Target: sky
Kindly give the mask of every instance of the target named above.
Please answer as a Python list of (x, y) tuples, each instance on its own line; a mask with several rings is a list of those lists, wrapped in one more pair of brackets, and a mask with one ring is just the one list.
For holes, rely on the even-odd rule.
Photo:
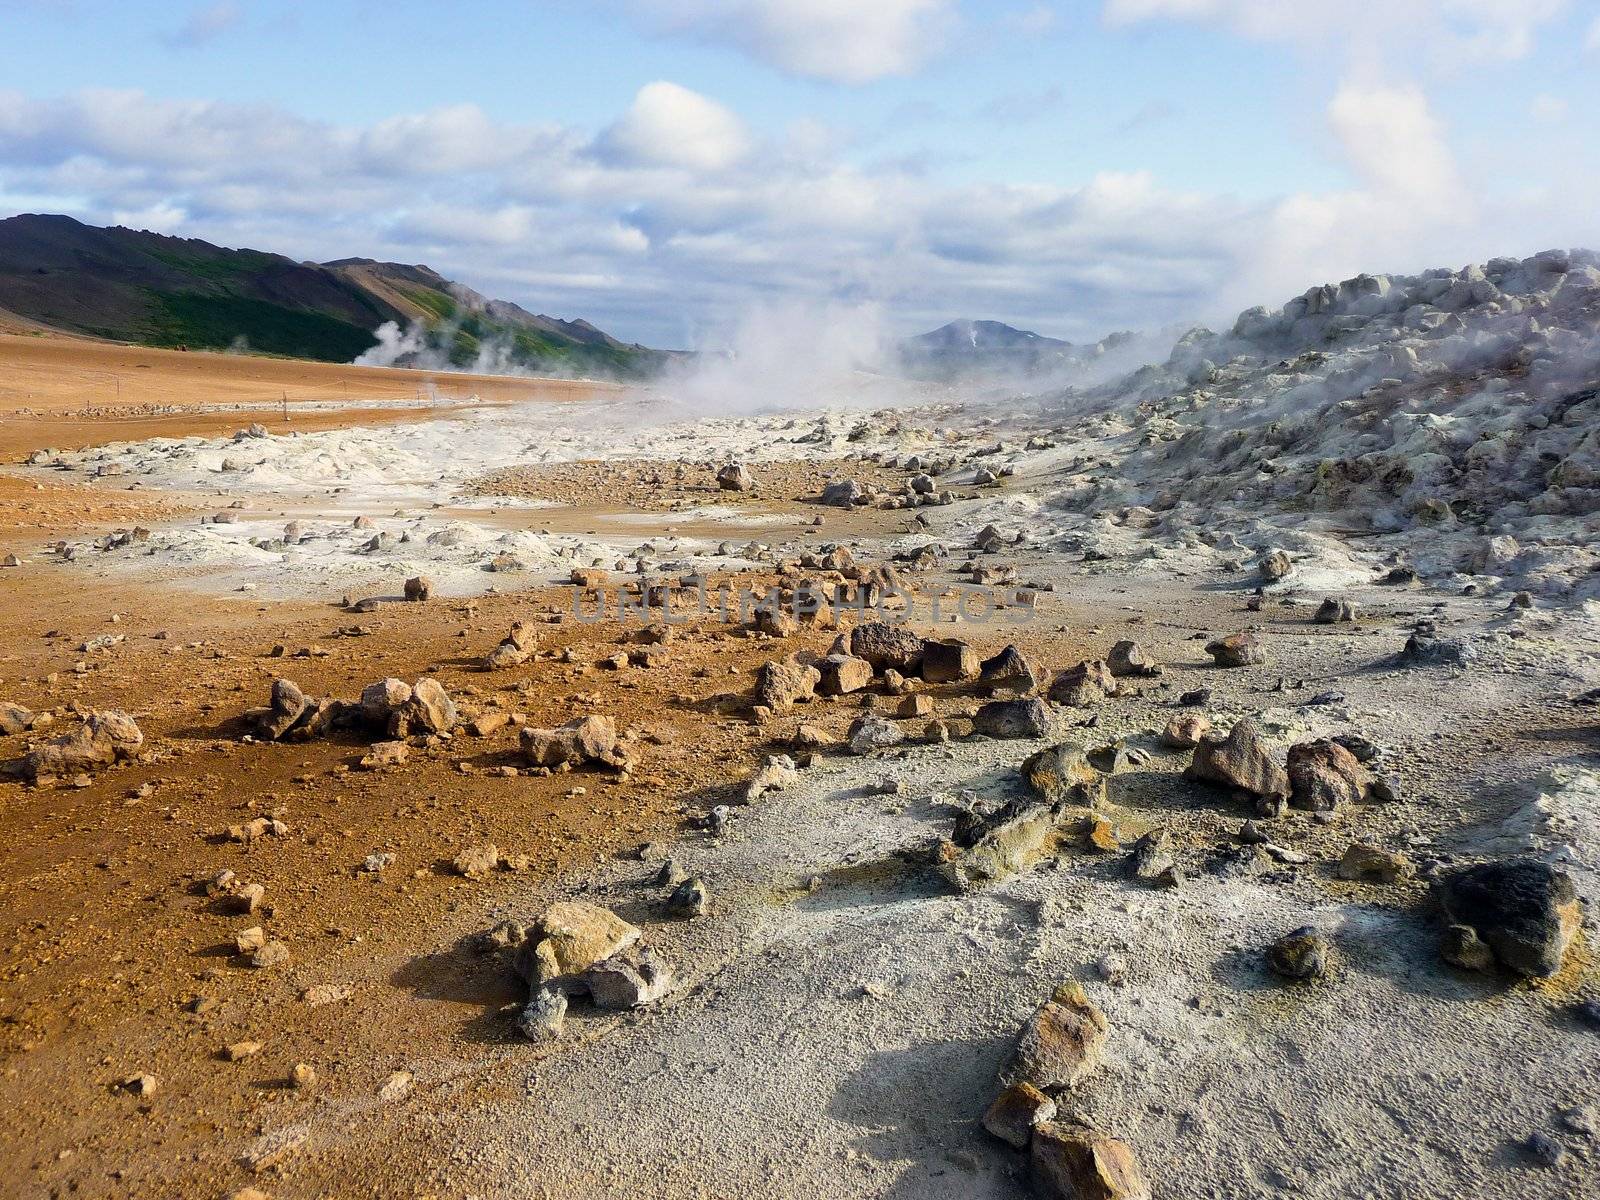
[(0, 0), (0, 215), (40, 210), (320, 260), (356, 256), (424, 263), (483, 292), (559, 317), (587, 319), (623, 339), (682, 349), (715, 346), (752, 315), (818, 310), (870, 313), (892, 332), (913, 333), (958, 317), (995, 319), (1073, 341), (1231, 315), (1361, 271), (1410, 271), (1600, 242), (1600, 0), (550, 0), (323, 0), (315, 5), (278, 0)]

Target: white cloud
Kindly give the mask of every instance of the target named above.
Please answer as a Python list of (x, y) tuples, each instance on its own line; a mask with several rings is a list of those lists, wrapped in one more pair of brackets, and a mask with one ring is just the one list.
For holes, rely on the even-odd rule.
[(692, 36), (705, 41), (731, 45), (790, 74), (857, 85), (914, 71), (942, 48), (955, 19), (955, 0), (628, 0), (632, 8), (660, 31)]
[(1468, 194), (1440, 128), (1422, 91), (1414, 86), (1361, 85), (1348, 82), (1339, 88), (1329, 107), (1330, 124), (1353, 167), (1374, 193), (1393, 199), (1394, 203), (1449, 213), (1458, 210)]
[(1105, 0), (1104, 15), (1108, 24), (1119, 25), (1162, 19), (1219, 23), (1244, 36), (1258, 40), (1290, 42), (1317, 51), (1335, 50), (1366, 66), (1413, 67), (1422, 58), (1449, 69), (1476, 62), (1525, 58), (1533, 47), (1539, 29), (1563, 13), (1569, 0), (1343, 0), (1336, 4), (1295, 2), (1291, 0)]
[(170, 234), (179, 230), (189, 217), (183, 208), (167, 202), (159, 202), (143, 209), (135, 211), (116, 210), (111, 213), (112, 223), (132, 228)]
[[(1222, 194), (1177, 191), (1149, 171), (1102, 172), (1077, 186), (938, 181), (899, 161), (852, 162), (849, 144), (824, 126), (801, 122), (762, 139), (716, 102), (671, 84), (649, 84), (615, 123), (598, 135), (567, 126), (504, 123), (470, 105), (407, 113), (357, 127), (304, 120), (273, 108), (161, 99), (130, 91), (88, 91), (50, 100), (0, 92), (0, 195), (28, 198), (28, 206), (323, 260), (358, 255), (425, 263), (482, 291), (659, 345), (691, 345), (699, 328), (728, 328), (750, 304), (872, 304), (904, 332), (960, 316), (992, 317), (1078, 340), (1190, 318), (1224, 319), (1244, 304), (1279, 301), (1313, 283), (1370, 270), (1405, 270), (1534, 250), (1587, 236), (1594, 183), (1579, 155), (1555, 160), (1537, 143), (1478, 147), (1495, 165), (1457, 161), (1444, 128), (1417, 87), (1353, 83), (1342, 86), (1326, 112), (1332, 145), (1349, 165), (1352, 182), (1339, 189), (1250, 204)], [(1507, 178), (1540, 187), (1504, 196), (1490, 190)]]
[(710, 171), (722, 170), (738, 162), (749, 150), (750, 137), (742, 122), (729, 110), (700, 94), (670, 82), (658, 81), (643, 86), (625, 113), (604, 135), (601, 143), (622, 162)]

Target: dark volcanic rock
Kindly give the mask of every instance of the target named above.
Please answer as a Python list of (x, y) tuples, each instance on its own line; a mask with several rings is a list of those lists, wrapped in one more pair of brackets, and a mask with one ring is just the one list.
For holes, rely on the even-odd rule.
[(974, 732), (998, 738), (1038, 738), (1047, 736), (1052, 724), (1050, 710), (1043, 700), (1035, 699), (993, 701), (980, 707), (973, 719)]
[(1470, 927), (1506, 968), (1527, 977), (1556, 975), (1582, 920), (1581, 907), (1570, 875), (1536, 858), (1525, 857), (1466, 866), (1445, 876), (1438, 885), (1439, 899), (1450, 924)]

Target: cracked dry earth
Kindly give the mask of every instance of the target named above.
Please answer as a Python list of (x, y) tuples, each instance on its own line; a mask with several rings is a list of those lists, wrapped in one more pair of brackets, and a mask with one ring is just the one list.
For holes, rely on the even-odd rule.
[[(1362, 615), (1355, 625), (1316, 625), (1318, 559), (1247, 611), (1253, 583), (1210, 565), (1090, 559), (1030, 540), (977, 556), (1044, 586), (1031, 613), (931, 625), (925, 600), (951, 585), (994, 501), (927, 509), (925, 532), (894, 510), (838, 514), (794, 501), (800, 475), (751, 499), (761, 522), (727, 537), (781, 537), (784, 556), (846, 540), (863, 563), (933, 538), (956, 553), (915, 573), (917, 633), (968, 638), (987, 656), (1008, 643), (1057, 670), (1133, 637), (1164, 670), (1091, 708), (1056, 710), (1057, 735), (1145, 752), (1109, 778), (1107, 814), (1123, 847), (1156, 826), (1170, 831), (1185, 879), (1173, 890), (1128, 880), (1123, 857), (1075, 841), (982, 892), (955, 893), (927, 865), (968, 791), (989, 802), (1023, 794), (1018, 765), (1049, 740), (920, 737), (931, 719), (960, 723), (982, 700), (970, 686), (913, 684), (932, 711), (900, 722), (910, 741), (863, 757), (827, 748), (788, 787), (734, 810), (720, 837), (698, 824), (807, 722), (838, 738), (865, 709), (894, 718), (904, 700), (884, 685), (753, 719), (747, 702), (762, 662), (794, 652), (826, 653), (834, 633), (809, 629), (779, 640), (709, 617), (684, 625), (658, 665), (602, 666), (638, 629), (578, 622), (547, 576), (512, 577), (503, 592), (352, 613), (326, 602), (214, 594), (123, 577), (112, 562), (38, 563), (0, 574), (3, 697), (38, 711), (122, 706), (144, 726), (150, 758), (42, 789), (0, 781), (0, 906), (8, 933), (0, 981), (0, 1176), (17, 1196), (304, 1197), (1008, 1197), (1029, 1194), (1027, 1159), (979, 1127), (1020, 1024), (1062, 981), (1078, 980), (1110, 1023), (1103, 1064), (1062, 1105), (1132, 1147), (1156, 1196), (1574, 1196), (1600, 1188), (1600, 1153), (1581, 1116), (1600, 1101), (1600, 1037), (1580, 1008), (1600, 993), (1590, 914), (1558, 976), (1530, 982), (1442, 963), (1429, 875), (1455, 862), (1566, 843), (1582, 893), (1593, 903), (1597, 807), (1572, 774), (1595, 764), (1595, 711), (1569, 702), (1596, 681), (1594, 624), (1549, 608), (1507, 612), (1504, 598), (1340, 580)], [(514, 775), (516, 727), (419, 744), (401, 768), (353, 771), (368, 739), (250, 744), (240, 717), (286, 675), (313, 694), (353, 697), (371, 679), (437, 677), (467, 712), (511, 711), (540, 726), (592, 711), (613, 716), (636, 763), (630, 771)], [(1353, 806), (1322, 823), (1295, 809), (1268, 822), (1279, 859), (1242, 853), (1238, 833), (1254, 813), (1224, 791), (1180, 778), (1189, 758), (1155, 736), (1199, 688), (1216, 727), (1251, 715), (1276, 752), (1307, 737), (1361, 734), (1400, 783), (1397, 801)], [(603, 905), (637, 925), (678, 978), (665, 1000), (618, 1015), (574, 1001), (562, 1039), (533, 1045), (515, 1032), (526, 989), (476, 935), (565, 898)], [(233, 951), (242, 917), (220, 911), (196, 884), (223, 867), (266, 889), (260, 920), (291, 954), (280, 969), (250, 970)], [(1267, 944), (1308, 924), (1330, 943), (1327, 977), (1288, 985), (1262, 965)], [(1421, 618), (1474, 639), (1479, 657), (1467, 668), (1397, 666), (1394, 656)], [(1393, 884), (1342, 881), (1334, 868), (1355, 841), (1406, 853), (1418, 873)], [(671, 914), (656, 880), (665, 853), (709, 884), (710, 911), (689, 921)], [(1210, 638), (1249, 626), (1265, 639), (1267, 663), (1219, 670), (1202, 649)], [(515, 619), (535, 622), (538, 649), (522, 668), (487, 674), (479, 664)], [(617, 466), (568, 464), (547, 476), (579, 503), (617, 491)], [(520, 865), (469, 881), (448, 868), (461, 849), (487, 839)], [(257, 815), (281, 818), (283, 834), (234, 843), (224, 831)], [(1017, 503), (1007, 537), (1038, 520), (1021, 479), (992, 494)], [(716, 574), (762, 587), (774, 577), (761, 565)], [(1562, 1150), (1554, 1166), (1526, 1150), (1534, 1133)], [(77, 648), (106, 631), (124, 639), (100, 653)], [(146, 1073), (158, 1082), (146, 1096), (116, 1086)], [(360, 869), (374, 852), (396, 856), (382, 872)], [(1350, 547), (1364, 579), (1383, 564)]]

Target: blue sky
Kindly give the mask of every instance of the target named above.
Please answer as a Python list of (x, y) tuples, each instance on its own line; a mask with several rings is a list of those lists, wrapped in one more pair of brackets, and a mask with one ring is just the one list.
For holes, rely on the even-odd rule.
[(12, 48), (0, 86), (0, 212), (42, 208), (321, 259), (352, 254), (425, 262), (484, 291), (658, 345), (713, 343), (754, 308), (822, 303), (867, 306), (891, 328), (908, 332), (956, 316), (993, 317), (1072, 339), (1226, 313), (1359, 270), (1401, 270), (1594, 242), (1600, 163), (1600, 5), (1586, 0), (1348, 0), (1338, 7), (1256, 0), (639, 0), (340, 3), (0, 0), (0, 43)]

